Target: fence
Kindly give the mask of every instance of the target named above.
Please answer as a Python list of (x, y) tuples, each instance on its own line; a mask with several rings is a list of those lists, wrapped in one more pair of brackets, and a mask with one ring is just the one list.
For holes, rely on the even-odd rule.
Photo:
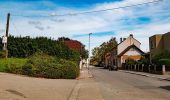
[(141, 72), (145, 72), (159, 74), (165, 74), (170, 73), (170, 68), (169, 67), (164, 65), (160, 66), (156, 65), (152, 65), (138, 64), (132, 65), (126, 64), (122, 64), (122, 69), (125, 70), (137, 71)]

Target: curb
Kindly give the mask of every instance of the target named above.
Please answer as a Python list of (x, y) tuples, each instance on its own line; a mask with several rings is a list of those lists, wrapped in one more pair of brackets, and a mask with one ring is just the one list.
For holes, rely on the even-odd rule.
[(93, 78), (94, 77), (92, 73), (93, 72), (87, 72), (88, 71), (86, 70), (84, 70), (84, 72), (86, 71), (86, 72), (83, 77), (82, 75), (81, 77), (81, 74), (83, 74), (83, 70), (82, 72), (81, 72), (79, 77), (76, 78), (76, 80), (85, 79), (89, 78)]
[(120, 70), (119, 71), (132, 74), (143, 76), (148, 77), (154, 78), (167, 81), (170, 81), (170, 78), (157, 77), (157, 76), (146, 74), (138, 73), (130, 71), (126, 71)]

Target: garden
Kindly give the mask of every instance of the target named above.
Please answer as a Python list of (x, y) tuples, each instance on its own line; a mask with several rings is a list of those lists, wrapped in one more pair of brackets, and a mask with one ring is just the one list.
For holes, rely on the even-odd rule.
[[(0, 72), (5, 72), (25, 75), (33, 77), (38, 77), (56, 79), (74, 79), (78, 77), (79, 75), (79, 64), (81, 53), (70, 49), (62, 42), (61, 41), (57, 41), (44, 37), (31, 38), (29, 37), (18, 37), (10, 36), (8, 40), (8, 57), (10, 58), (5, 58), (5, 52), (1, 50), (0, 53)], [(2, 44), (0, 44), (0, 48), (2, 48)]]

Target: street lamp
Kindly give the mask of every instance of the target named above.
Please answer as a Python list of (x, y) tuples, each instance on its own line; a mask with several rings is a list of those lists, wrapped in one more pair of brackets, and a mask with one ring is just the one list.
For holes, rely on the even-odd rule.
[(89, 33), (89, 49), (88, 62), (88, 70), (89, 72), (90, 62), (90, 37), (92, 34), (93, 33)]

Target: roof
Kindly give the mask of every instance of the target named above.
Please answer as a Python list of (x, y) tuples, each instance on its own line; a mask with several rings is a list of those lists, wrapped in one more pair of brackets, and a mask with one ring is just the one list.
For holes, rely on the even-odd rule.
[(144, 54), (144, 52), (136, 46), (134, 45), (132, 45), (128, 47), (117, 56), (119, 57), (126, 53), (129, 49), (133, 48), (137, 50), (143, 54)]
[[(132, 38), (141, 44), (141, 42), (136, 39), (132, 36)], [(125, 41), (125, 40), (121, 42), (118, 44), (119, 45)], [(130, 37), (129, 35), (128, 39)], [(126, 39), (127, 39), (127, 38), (126, 37)]]

